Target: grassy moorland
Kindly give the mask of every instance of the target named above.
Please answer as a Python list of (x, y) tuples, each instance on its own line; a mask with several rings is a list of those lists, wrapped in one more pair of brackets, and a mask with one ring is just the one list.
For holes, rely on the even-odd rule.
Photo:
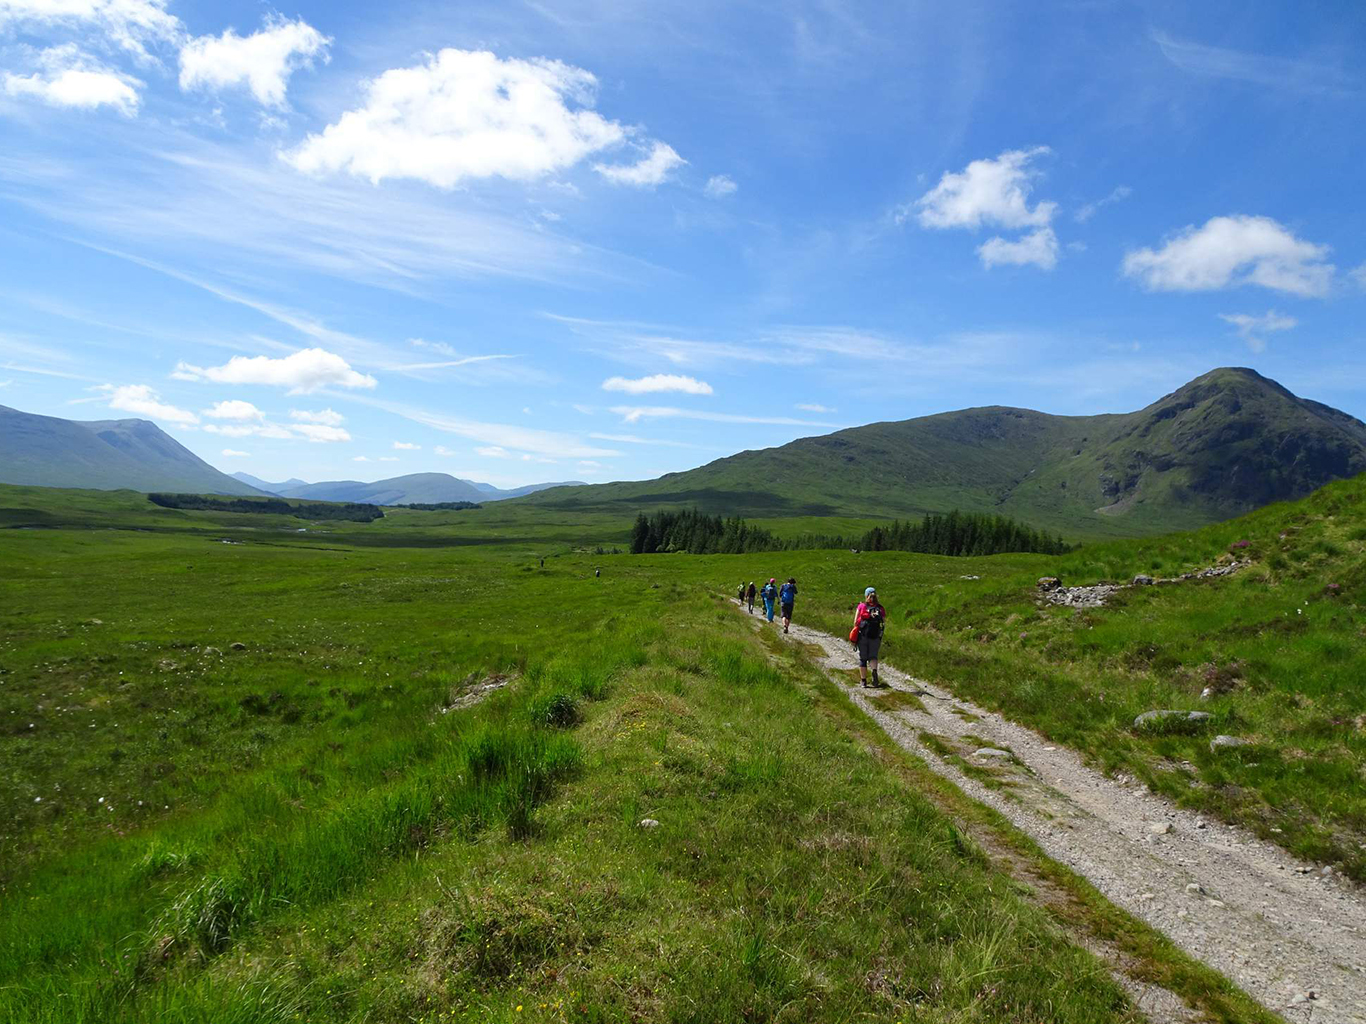
[[(130, 529), (36, 528), (0, 531), (5, 567), (0, 593), (0, 1020), (53, 1022), (676, 1020), (1136, 1021), (1137, 1017), (1111, 976), (855, 729), (839, 697), (795, 651), (773, 652), (689, 575), (701, 562), (612, 558), (598, 580), (588, 556), (552, 556), (544, 569), (517, 546), (412, 544), (399, 532), (296, 534), (285, 524), (252, 523), (225, 543), (213, 512), (169, 522), (129, 504)], [(118, 525), (121, 496), (112, 497), (102, 525)]]

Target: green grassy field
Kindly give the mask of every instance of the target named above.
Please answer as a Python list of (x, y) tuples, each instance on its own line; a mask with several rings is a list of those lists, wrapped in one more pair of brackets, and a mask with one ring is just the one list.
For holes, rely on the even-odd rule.
[[(1121, 1021), (1137, 1019), (1109, 973), (851, 728), (809, 664), (776, 656), (703, 587), (623, 556), (594, 580), (589, 556), (552, 556), (544, 571), (516, 547), (349, 544), (339, 537), (279, 539), (265, 523), (223, 545), (217, 527), (173, 529), (135, 507), (130, 530), (14, 529), (0, 534), (7, 571), (0, 585), (0, 716), (5, 750), (0, 867), (0, 1018), (16, 1021), (319, 1021), (847, 1019)], [(464, 707), (467, 695), (504, 681), (480, 703)]]
[[(884, 656), (1079, 748), (1101, 764), (1363, 877), (1365, 481), (1349, 481), (1302, 501), (1189, 535), (1089, 547), (1062, 557), (941, 558), (897, 553), (806, 552), (714, 557), (592, 555), (622, 538), (619, 519), (556, 523), (518, 510), (393, 514), (371, 525), (157, 509), (137, 495), (0, 488), (0, 781), (0, 1017), (17, 1021), (708, 1020), (1130, 1020), (1134, 1015), (1104, 969), (1066, 937), (1063, 913), (1038, 904), (965, 838), (933, 780), (879, 748), (800, 652), (769, 644), (721, 601), (743, 580), (798, 575), (801, 619), (841, 633), (864, 584), (876, 583), (893, 613)], [(1033, 580), (1046, 572), (1076, 583), (1207, 566), (1244, 539), (1253, 566), (1230, 578), (1125, 592), (1112, 607), (1079, 613), (1035, 605)], [(1129, 726), (1138, 711), (1169, 706), (1211, 709), (1217, 728), (1255, 741), (1232, 756), (1210, 754), (1207, 735), (1136, 735)], [(1225, 995), (1206, 1008), (1217, 1020), (1253, 1019), (1247, 1005)], [(462, 705), (482, 684), (507, 681), (474, 707)], [(1197, 1001), (1219, 985), (1195, 971)], [(1134, 947), (1170, 960), (1149, 937)]]

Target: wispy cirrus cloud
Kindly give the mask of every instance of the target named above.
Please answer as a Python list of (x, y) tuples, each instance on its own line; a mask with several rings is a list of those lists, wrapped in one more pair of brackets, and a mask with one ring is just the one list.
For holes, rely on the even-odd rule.
[[(573, 434), (474, 419), (434, 412), (415, 406), (354, 395), (349, 400), (384, 410), (428, 427), (487, 445), (553, 458), (593, 458), (620, 457), (620, 451), (587, 444)], [(439, 446), (433, 450), (439, 455), (454, 455), (459, 454)]]
[(1344, 94), (1359, 91), (1361, 84), (1357, 77), (1339, 65), (1322, 59), (1301, 59), (1267, 55), (1182, 40), (1161, 32), (1154, 32), (1152, 38), (1164, 57), (1177, 68), (1188, 73), (1264, 86), (1279, 91)]
[(1285, 331), (1298, 327), (1298, 320), (1269, 309), (1265, 314), (1258, 315), (1240, 314), (1219, 314), (1220, 319), (1231, 325), (1253, 352), (1264, 352), (1267, 346), (1266, 334)]
[(1126, 185), (1119, 185), (1106, 196), (1099, 200), (1087, 203), (1078, 208), (1073, 215), (1074, 219), (1077, 223), (1085, 223), (1103, 208), (1123, 201), (1132, 195), (1132, 188)]

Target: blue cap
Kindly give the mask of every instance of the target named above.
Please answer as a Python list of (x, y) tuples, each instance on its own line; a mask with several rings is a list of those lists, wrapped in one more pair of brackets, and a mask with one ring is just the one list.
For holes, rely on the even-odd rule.
[(875, 588), (870, 586), (865, 589), (865, 597), (875, 594)]

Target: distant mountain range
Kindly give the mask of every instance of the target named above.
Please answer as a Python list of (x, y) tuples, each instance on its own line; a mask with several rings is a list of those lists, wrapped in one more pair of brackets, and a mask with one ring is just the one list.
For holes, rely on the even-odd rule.
[(1211, 371), (1138, 412), (1080, 417), (1056, 416), (1018, 408), (986, 407), (853, 428), (760, 451), (749, 451), (651, 481), (606, 484), (550, 483), (505, 490), (439, 473), (421, 473), (368, 483), (353, 481), (271, 483), (246, 474), (225, 475), (198, 458), (151, 423), (139, 419), (82, 423), (0, 408), (0, 483), (235, 494), (273, 493), (292, 498), (386, 504), (493, 501), (512, 498), (569, 516), (589, 510), (626, 516), (661, 507), (695, 507), (713, 513), (754, 517), (908, 517), (951, 510), (999, 513), (1076, 538), (1160, 533), (1236, 516), (1266, 503), (1302, 497), (1329, 481), (1366, 472), (1366, 424), (1345, 413), (1300, 397), (1248, 368), (1225, 368)]
[(182, 446), (153, 423), (138, 419), (83, 422), (31, 414), (0, 406), (0, 482), (42, 486), (251, 495), (262, 493), (258, 488), (218, 471)]
[(441, 473), (412, 474), (369, 483), (347, 480), (310, 484), (296, 478), (276, 485), (240, 472), (232, 475), (238, 480), (257, 488), (283, 497), (330, 501), (363, 502), (383, 505), (440, 503), (457, 501), (486, 502), (524, 496), (544, 489), (563, 486), (582, 486), (582, 482), (536, 484), (509, 490), (500, 489), (486, 483), (477, 483)]
[(1366, 472), (1366, 423), (1323, 404), (1300, 398), (1249, 368), (1215, 369), (1136, 413), (1066, 417), (1007, 407), (986, 407), (848, 429), (760, 451), (749, 451), (655, 480), (560, 489), (523, 500), (567, 513), (586, 510), (627, 513), (664, 506), (694, 506), (713, 513), (759, 517), (798, 516), (909, 516), (953, 510), (1000, 513), (1072, 536), (1111, 536), (1166, 532), (1228, 518), (1271, 502), (1302, 497), (1330, 481)]

